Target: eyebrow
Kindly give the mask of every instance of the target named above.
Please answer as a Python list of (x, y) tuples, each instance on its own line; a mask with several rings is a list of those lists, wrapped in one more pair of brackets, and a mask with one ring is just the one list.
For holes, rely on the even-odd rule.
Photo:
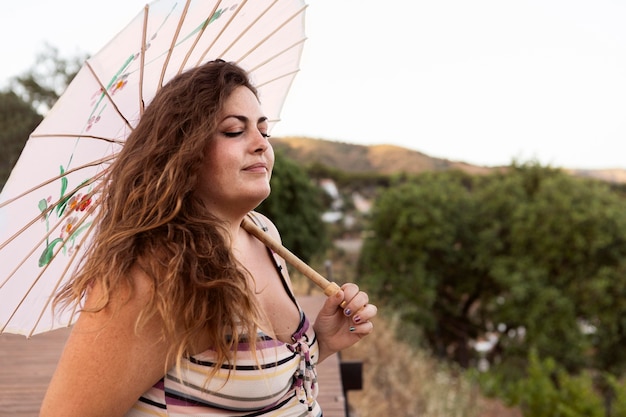
[[(247, 117), (242, 115), (229, 115), (225, 117), (224, 117), (222, 121), (222, 122), (225, 121), (230, 118), (234, 118), (244, 123), (247, 123), (251, 120)], [(257, 125), (269, 121), (268, 117), (264, 116), (261, 116), (257, 121)]]

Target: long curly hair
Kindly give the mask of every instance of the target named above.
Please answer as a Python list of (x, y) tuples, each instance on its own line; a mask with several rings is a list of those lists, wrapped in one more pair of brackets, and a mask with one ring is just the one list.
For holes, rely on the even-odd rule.
[[(79, 305), (93, 284), (98, 283), (105, 294), (90, 311), (100, 311), (108, 305), (112, 294), (119, 288), (133, 288), (131, 268), (138, 267), (151, 279), (153, 291), (150, 300), (136, 320), (139, 327), (157, 314), (163, 324), (163, 337), (170, 342), (170, 355), (175, 355), (177, 367), (182, 357), (190, 354), (194, 338), (200, 332), (207, 332), (210, 348), (216, 352), (217, 365), (214, 369), (231, 360), (230, 355), (242, 334), (256, 335), (261, 314), (245, 272), (233, 256), (227, 231), (222, 221), (208, 212), (197, 192), (206, 147), (217, 128), (217, 116), (226, 100), (237, 87), (244, 86), (258, 95), (246, 72), (234, 64), (218, 60), (181, 73), (164, 86), (147, 107), (139, 123), (129, 136), (107, 175), (100, 216), (92, 244), (77, 274), (55, 297), (55, 306)], [(247, 341), (254, 344), (254, 336)]]

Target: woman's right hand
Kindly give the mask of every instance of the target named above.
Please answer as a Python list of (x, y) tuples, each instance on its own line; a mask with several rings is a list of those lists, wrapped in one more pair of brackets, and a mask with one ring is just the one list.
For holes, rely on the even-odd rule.
[[(373, 331), (373, 324), (371, 320), (377, 315), (377, 307), (369, 302), (369, 297), (366, 292), (361, 291), (357, 285), (348, 283), (342, 286), (340, 291), (326, 300), (315, 321), (314, 327), (320, 346), (320, 355), (319, 362), (336, 352), (348, 348)], [(344, 308), (339, 307), (345, 302)]]

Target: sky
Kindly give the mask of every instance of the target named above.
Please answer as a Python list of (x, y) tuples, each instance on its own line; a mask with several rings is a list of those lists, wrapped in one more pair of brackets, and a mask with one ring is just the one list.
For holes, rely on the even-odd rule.
[[(307, 36), (300, 70), (283, 108), (281, 120), (271, 133), (275, 136), (296, 135), (366, 145), (393, 144), (422, 152), (430, 156), (488, 166), (533, 161), (556, 167), (588, 169), (626, 168), (626, 2), (617, 0), (401, 0), (390, 2), (366, 0), (310, 0), (306, 16)], [(141, 11), (147, 0), (109, 0), (100, 2), (80, 0), (23, 0), (4, 3), (0, 17), (0, 86), (5, 86), (8, 79), (33, 67), (37, 53), (44, 51), (46, 43), (58, 49), (66, 59), (84, 53), (93, 55)]]

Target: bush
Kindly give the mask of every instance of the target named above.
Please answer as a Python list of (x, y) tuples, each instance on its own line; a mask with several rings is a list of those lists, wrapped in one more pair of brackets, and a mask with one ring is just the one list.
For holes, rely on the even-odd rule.
[(481, 377), (481, 383), (490, 393), (503, 397), (511, 405), (519, 406), (523, 413), (524, 417), (605, 417), (605, 411), (602, 396), (594, 387), (593, 378), (590, 373), (584, 372), (578, 375), (570, 375), (551, 358), (541, 359), (535, 350), (531, 350), (529, 356), (526, 377), (510, 384), (495, 385), (493, 376), (498, 374), (486, 374)]

